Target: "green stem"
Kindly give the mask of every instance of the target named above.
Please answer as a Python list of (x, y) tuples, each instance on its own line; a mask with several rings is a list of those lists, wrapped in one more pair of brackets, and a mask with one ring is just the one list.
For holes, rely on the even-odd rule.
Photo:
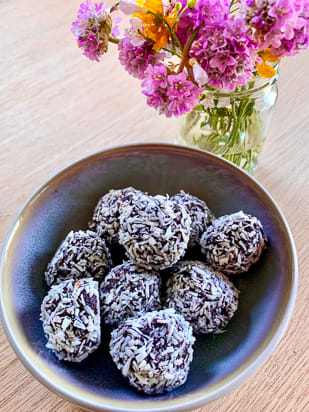
[(234, 163), (245, 170), (250, 174), (253, 174), (258, 157), (262, 149), (263, 143), (259, 138), (261, 131), (260, 129), (256, 130), (257, 127), (261, 128), (259, 114), (255, 107), (255, 98), (250, 97), (244, 98), (240, 97), (230, 97), (230, 103), (224, 107), (216, 105), (216, 98), (213, 98), (214, 107), (209, 107), (205, 109), (200, 105), (202, 113), (198, 116), (199, 120), (200, 135), (193, 137), (194, 144), (204, 149), (215, 153)]
[(178, 15), (175, 22), (172, 27), (173, 31), (175, 28), (175, 27), (179, 21), (183, 14), (188, 8), (187, 4), (181, 11)]
[(201, 25), (194, 30), (191, 35), (188, 41), (184, 47), (183, 52), (183, 56), (178, 69), (178, 73), (180, 73), (183, 69), (187, 63), (188, 57), (189, 52), (192, 44), (196, 37), (200, 29), (203, 25), (202, 23)]
[(108, 40), (113, 43), (116, 44), (118, 44), (120, 41), (121, 40), (111, 35), (109, 35)]
[(247, 169), (248, 173), (253, 174), (252, 162), (253, 156), (252, 157), (253, 153), (253, 149), (249, 149), (248, 154), (248, 164)]
[(174, 30), (174, 26), (171, 28), (168, 23), (163, 16), (163, 20), (166, 26), (170, 33), (170, 35), (172, 39), (176, 43), (177, 47), (181, 50), (183, 49), (181, 45), (177, 35), (176, 34)]
[(162, 49), (168, 52), (173, 54), (174, 55), (180, 57), (178, 58), (182, 58), (182, 54), (176, 50), (171, 50), (163, 47)]
[(232, 102), (232, 109), (234, 121), (232, 132), (231, 134), (229, 143), (232, 145), (230, 146), (234, 145), (237, 140), (239, 140), (240, 132), (240, 125), (242, 120), (243, 114), (249, 103), (249, 99), (243, 99), (240, 104), (239, 109), (237, 114), (236, 109), (237, 107), (235, 101)]
[(117, 10), (120, 3), (119, 1), (117, 2), (111, 7), (110, 12), (111, 13), (112, 13)]

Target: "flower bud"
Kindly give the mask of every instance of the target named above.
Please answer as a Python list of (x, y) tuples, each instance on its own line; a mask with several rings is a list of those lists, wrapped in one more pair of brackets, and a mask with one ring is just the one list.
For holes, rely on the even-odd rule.
[(182, 8), (182, 3), (181, 2), (177, 2), (175, 5), (175, 8), (177, 12), (181, 10)]
[(188, 0), (187, 4), (188, 8), (192, 8), (196, 5), (197, 1), (198, 0)]

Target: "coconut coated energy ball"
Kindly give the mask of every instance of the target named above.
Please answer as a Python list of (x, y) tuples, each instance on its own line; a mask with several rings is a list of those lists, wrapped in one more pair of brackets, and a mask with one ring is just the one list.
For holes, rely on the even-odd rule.
[(193, 346), (195, 339), (192, 333), (192, 329), (188, 322), (180, 315), (175, 313), (173, 309), (149, 312), (138, 318), (127, 320), (112, 332), (110, 344), (110, 353), (117, 367), (135, 388), (147, 394), (158, 394), (166, 391), (170, 391), (180, 386), (186, 381), (193, 355)]
[(76, 232), (71, 231), (63, 241), (49, 264), (45, 273), (46, 282), (50, 286), (58, 284), (64, 280), (71, 279), (77, 279), (91, 277), (97, 280), (101, 280), (109, 271), (112, 263), (110, 253), (103, 239), (98, 236), (98, 234), (89, 230), (85, 231), (80, 230)]
[(52, 350), (60, 360), (75, 362), (80, 362), (97, 349), (100, 343), (100, 311), (99, 302), (98, 283), (92, 279), (85, 279), (76, 280), (67, 280), (58, 285), (52, 286), (47, 295), (44, 299), (41, 306), (41, 318), (43, 325), (44, 332), (48, 341), (46, 347)]
[(120, 215), (125, 205), (134, 203), (144, 193), (132, 187), (128, 187), (120, 190), (111, 190), (100, 199), (95, 209), (92, 220), (89, 224), (90, 229), (95, 231), (109, 243), (113, 243), (118, 242), (119, 220)]
[(168, 197), (158, 196), (154, 197), (148, 196), (139, 197), (133, 204), (126, 204), (122, 211), (120, 219), (119, 242), (125, 247), (127, 256), (137, 265), (144, 268), (149, 271), (153, 270), (158, 271), (169, 267), (176, 263), (184, 254), (187, 248), (191, 230), (191, 219), (184, 206), (171, 201)]
[(160, 275), (156, 273), (148, 273), (144, 270), (135, 266), (132, 262), (128, 261), (113, 268), (101, 284), (100, 288), (101, 310), (101, 314), (102, 318), (106, 324), (117, 325), (121, 322), (127, 319), (143, 315), (144, 313), (160, 309), (161, 305), (160, 300), (160, 288), (161, 282)]
[(213, 214), (206, 204), (205, 202), (194, 196), (181, 190), (180, 192), (175, 195), (171, 197), (171, 201), (184, 205), (191, 218), (191, 233), (189, 243), (189, 248), (200, 244), (200, 239), (202, 235), (206, 230), (211, 223), (214, 218)]
[(195, 333), (199, 334), (216, 333), (214, 334), (223, 332), (229, 321), (232, 318), (238, 307), (238, 300), (239, 292), (228, 279), (228, 278), (219, 272), (215, 271), (208, 265), (198, 261), (184, 261), (178, 263), (174, 269), (174, 273), (167, 282), (166, 297), (165, 303), (167, 307), (175, 309), (176, 312), (182, 314), (185, 319), (190, 323)]
[(202, 251), (205, 255), (207, 262), (216, 269), (228, 275), (239, 274), (248, 271), (251, 265), (257, 262), (266, 246), (267, 239), (264, 233), (263, 226), (259, 219), (243, 212), (243, 210), (233, 214), (223, 216), (213, 221), (212, 225), (206, 230), (201, 239), (201, 245)]

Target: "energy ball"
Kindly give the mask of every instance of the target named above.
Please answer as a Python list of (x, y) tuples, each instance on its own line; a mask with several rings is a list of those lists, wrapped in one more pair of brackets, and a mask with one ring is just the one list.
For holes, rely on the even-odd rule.
[(144, 268), (149, 271), (154, 270), (162, 270), (171, 266), (177, 262), (184, 254), (187, 248), (191, 230), (191, 219), (184, 206), (171, 201), (167, 197), (159, 196), (154, 197), (148, 196), (144, 196), (137, 199), (134, 204), (126, 204), (122, 211), (120, 219), (119, 242), (125, 247), (127, 256), (137, 265)]
[(147, 312), (160, 309), (160, 288), (161, 282), (160, 275), (156, 273), (147, 273), (143, 270), (137, 267), (131, 262), (128, 261), (118, 266), (113, 268), (101, 284), (100, 288), (101, 310), (101, 314), (102, 318), (106, 324), (117, 325), (121, 322), (127, 319), (140, 316)]
[(60, 246), (49, 264), (45, 273), (46, 282), (50, 286), (61, 283), (63, 280), (72, 279), (77, 279), (91, 277), (97, 280), (101, 280), (109, 271), (112, 265), (110, 253), (103, 239), (96, 233), (89, 230), (85, 231), (80, 230), (76, 232), (71, 231), (67, 236)]
[(200, 239), (203, 234), (214, 219), (214, 215), (208, 207), (205, 202), (192, 195), (181, 190), (180, 192), (175, 195), (171, 197), (171, 200), (177, 203), (184, 205), (191, 218), (191, 233), (189, 243), (189, 248), (200, 244)]
[(212, 225), (206, 230), (201, 239), (201, 245), (202, 251), (206, 256), (207, 262), (216, 269), (221, 271), (225, 274), (230, 275), (243, 273), (248, 271), (251, 265), (257, 262), (266, 246), (267, 239), (264, 233), (262, 223), (256, 217), (246, 214), (242, 211), (233, 214), (223, 216), (213, 221)]
[(74, 362), (80, 362), (97, 349), (100, 343), (100, 311), (99, 302), (98, 283), (92, 279), (84, 279), (63, 281), (61, 284), (52, 286), (47, 295), (44, 299), (41, 306), (41, 314), (40, 318), (43, 322), (43, 326), (44, 332), (48, 341), (46, 347), (52, 350), (59, 359)]
[(198, 261), (184, 261), (179, 263), (175, 267), (175, 271), (167, 283), (166, 298), (166, 306), (175, 309), (176, 312), (181, 314), (191, 325), (195, 333), (200, 334), (212, 333), (217, 334), (222, 332), (238, 308), (238, 300), (239, 292), (229, 280), (221, 272), (216, 272), (207, 265)]
[(92, 220), (89, 224), (90, 229), (95, 231), (109, 243), (118, 243), (119, 219), (120, 215), (125, 204), (132, 204), (144, 193), (132, 187), (128, 187), (120, 190), (111, 190), (100, 199), (94, 211)]
[(186, 381), (193, 355), (193, 345), (195, 341), (190, 324), (180, 315), (175, 313), (173, 309), (148, 312), (139, 318), (129, 319), (112, 332), (110, 344), (110, 353), (117, 367), (135, 388), (147, 394), (158, 394), (166, 391), (170, 391), (180, 386)]

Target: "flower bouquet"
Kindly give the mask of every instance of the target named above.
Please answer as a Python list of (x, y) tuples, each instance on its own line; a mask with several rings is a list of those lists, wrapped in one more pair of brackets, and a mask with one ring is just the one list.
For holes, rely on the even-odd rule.
[[(87, 58), (98, 61), (108, 50), (110, 42), (118, 45), (120, 62), (129, 74), (141, 80), (142, 93), (146, 96), (147, 104), (166, 116), (182, 116), (181, 124), (177, 135), (178, 141), (214, 152), (241, 166), (250, 173), (254, 172), (268, 128), (271, 113), (277, 97), (278, 62), (282, 57), (293, 55), (309, 47), (309, 0), (135, 0), (121, 0), (108, 9), (102, 4), (93, 4), (88, 0), (80, 5), (77, 18), (72, 24), (72, 31), (79, 47)], [(130, 17), (130, 25), (121, 38), (118, 26), (120, 18), (114, 16), (117, 9)]]

